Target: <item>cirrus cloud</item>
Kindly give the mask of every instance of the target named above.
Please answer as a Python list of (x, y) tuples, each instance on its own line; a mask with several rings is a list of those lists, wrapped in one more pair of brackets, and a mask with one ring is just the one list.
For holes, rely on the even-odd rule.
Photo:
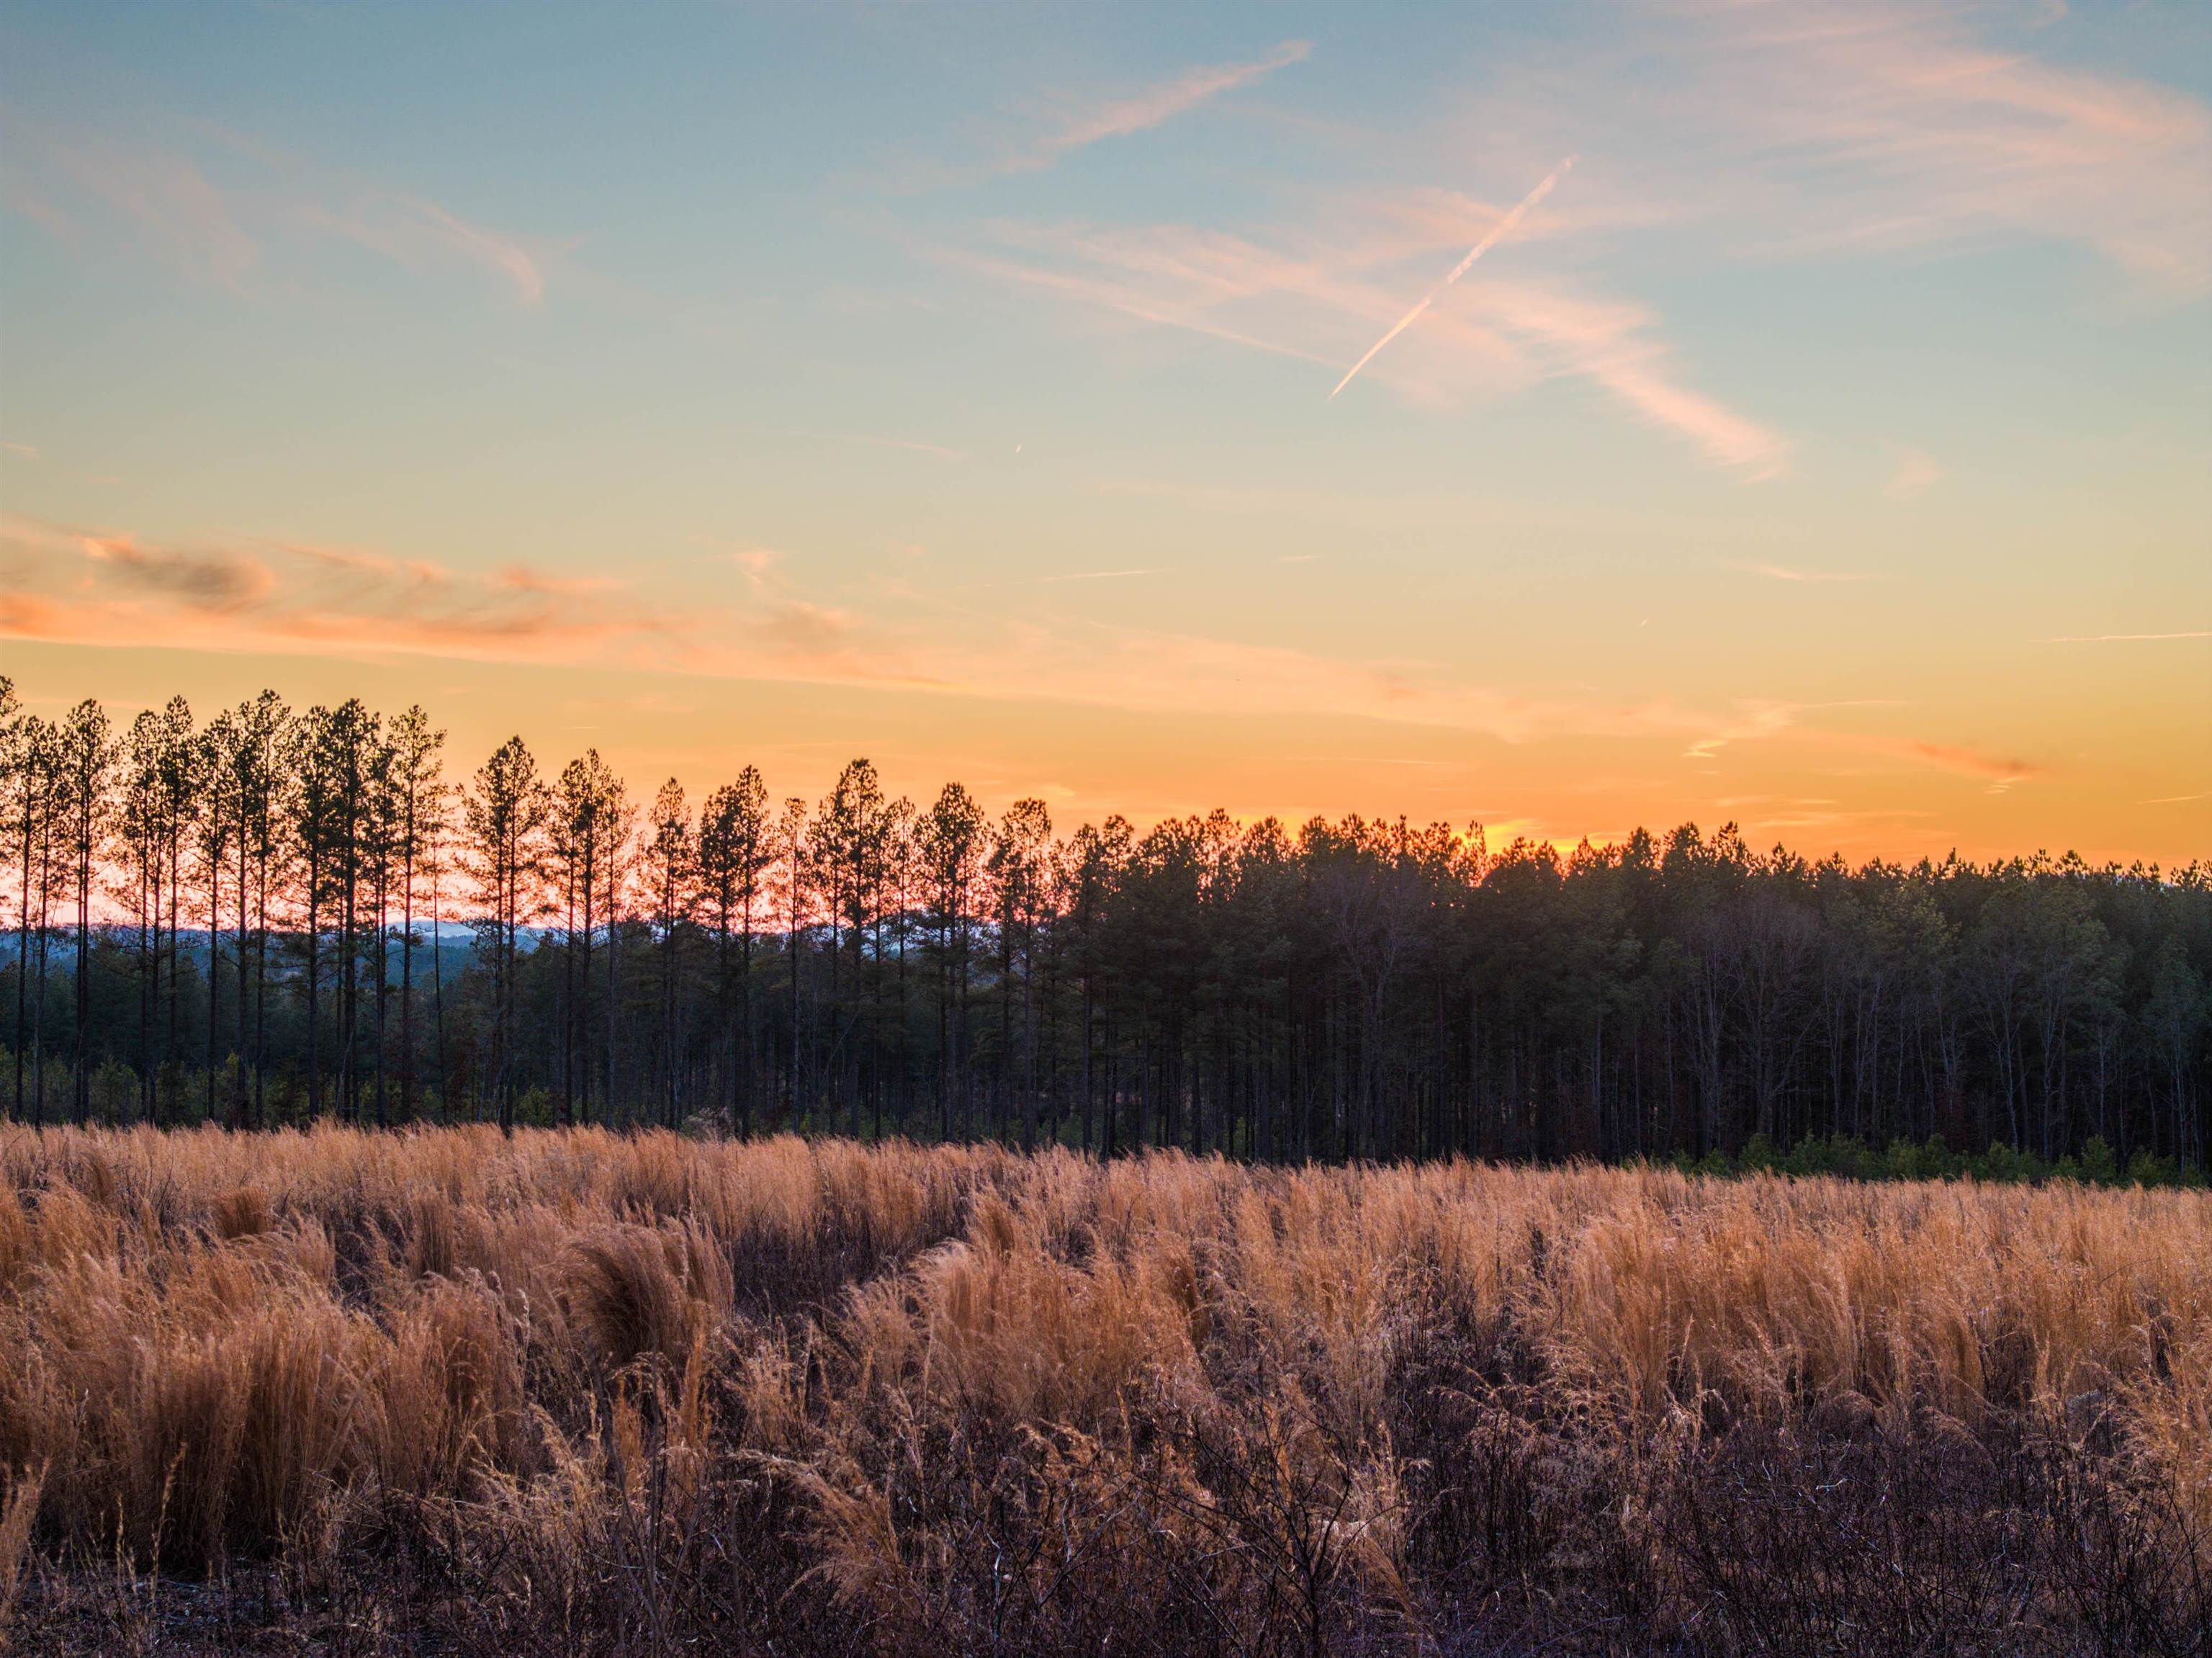
[(1310, 56), (1311, 43), (1291, 39), (1255, 61), (1195, 67), (1124, 98), (1085, 103), (1066, 113), (1026, 150), (1006, 160), (1001, 170), (1014, 172), (1038, 170), (1050, 166), (1062, 156), (1099, 142), (1153, 129), (1221, 95), (1252, 83)]
[(239, 134), (195, 124), (166, 128), (131, 143), (110, 131), (55, 126), (10, 115), (0, 125), (0, 199), (65, 241), (119, 230), (156, 260), (184, 277), (251, 295), (278, 282), (273, 249), (319, 241), (358, 246), (410, 270), (458, 265), (490, 274), (525, 307), (541, 304), (547, 284), (540, 251), (419, 194), (337, 173)]

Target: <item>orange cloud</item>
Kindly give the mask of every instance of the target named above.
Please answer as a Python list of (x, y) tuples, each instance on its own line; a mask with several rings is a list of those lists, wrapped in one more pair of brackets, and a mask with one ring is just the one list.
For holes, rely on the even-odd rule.
[(2040, 767), (2018, 759), (2005, 759), (1992, 758), (1963, 747), (1916, 741), (1906, 745), (1907, 751), (1915, 756), (1946, 768), (2008, 783), (2039, 774)]
[(127, 533), (80, 532), (10, 515), (0, 519), (0, 629), (15, 637), (105, 644), (167, 644), (226, 651), (341, 648), (370, 652), (392, 650), (502, 660), (556, 661), (676, 638), (673, 622), (624, 606), (605, 582), (570, 582), (515, 566), (488, 576), (458, 573), (430, 563), (292, 543), (244, 547), (164, 546)]
[(599, 667), (711, 677), (923, 691), (999, 701), (1057, 703), (1152, 714), (1348, 718), (1483, 736), (1516, 746), (1565, 738), (1610, 739), (1634, 745), (1686, 744), (1688, 757), (1709, 761), (1732, 743), (1776, 742), (1880, 755), (1985, 778), (1996, 790), (2039, 773), (2036, 765), (1949, 745), (1808, 726), (1808, 704), (1744, 698), (1718, 708), (1527, 692), (1468, 682), (1435, 662), (1334, 657), (1267, 643), (1099, 623), (1051, 610), (996, 618), (906, 594), (890, 620), (794, 592), (772, 556), (738, 560), (744, 587), (725, 604), (656, 604), (609, 578), (561, 576), (520, 565), (470, 574), (428, 561), (295, 542), (228, 546), (167, 545), (131, 534), (81, 530), (0, 515), (0, 637), (103, 645), (159, 645), (219, 652), (413, 654), (489, 661)]
[(83, 535), (76, 542), (85, 560), (101, 567), (100, 584), (112, 591), (131, 589), (175, 598), (187, 607), (216, 614), (232, 614), (266, 592), (271, 582), (266, 568), (257, 561), (223, 551), (198, 552), (142, 546), (134, 537)]

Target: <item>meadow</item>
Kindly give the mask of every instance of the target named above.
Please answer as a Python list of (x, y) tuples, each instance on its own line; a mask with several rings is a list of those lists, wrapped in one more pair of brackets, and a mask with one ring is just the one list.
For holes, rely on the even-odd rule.
[(2212, 1193), (2186, 1191), (1473, 1164), (1266, 1167), (1160, 1152), (1105, 1162), (1061, 1151), (469, 1128), (262, 1133), (6, 1128), (0, 1146), (0, 1639), (33, 1652), (598, 1653), (2204, 1653), (2212, 1622)]

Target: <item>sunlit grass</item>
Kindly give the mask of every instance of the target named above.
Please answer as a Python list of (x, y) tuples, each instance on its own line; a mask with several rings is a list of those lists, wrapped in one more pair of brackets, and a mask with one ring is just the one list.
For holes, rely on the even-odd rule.
[[(1276, 1170), (1163, 1155), (1103, 1165), (1066, 1153), (488, 1131), (233, 1134), (0, 1131), (0, 1579), (28, 1542), (35, 1612), (55, 1617), (90, 1558), (194, 1574), (238, 1561), (285, 1561), (289, 1595), (460, 1594), (487, 1643), (650, 1650), (678, 1625), (763, 1643), (813, 1604), (888, 1648), (968, 1643), (1012, 1617), (1030, 1650), (1104, 1638), (1141, 1648), (1152, 1615), (1201, 1604), (1289, 1650), (1324, 1635), (1437, 1638), (1597, 1548), (1653, 1627), (1686, 1628), (1715, 1596), (1693, 1543), (1730, 1459), (1776, 1445), (1808, 1455), (2041, 1458), (2118, 1507), (2163, 1558), (2212, 1571), (2212, 1196), (2183, 1191), (1688, 1176), (1676, 1171), (1429, 1166)], [(2062, 1573), (2037, 1566), (2017, 1615), (2052, 1631), (2081, 1626)], [(2185, 1588), (2160, 1582), (2149, 1599), (2184, 1616)]]

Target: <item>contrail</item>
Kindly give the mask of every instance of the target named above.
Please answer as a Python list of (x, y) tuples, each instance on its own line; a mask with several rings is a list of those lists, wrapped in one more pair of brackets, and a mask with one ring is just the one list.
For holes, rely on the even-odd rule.
[(1513, 230), (1525, 214), (1547, 197), (1561, 176), (1572, 168), (1575, 157), (1570, 156), (1561, 162), (1484, 236), (1437, 285), (1409, 310), (1356, 363), (1328, 395), (1331, 401), (1388, 344), (1424, 314), (1441, 291), (1455, 283), (1485, 253)]

